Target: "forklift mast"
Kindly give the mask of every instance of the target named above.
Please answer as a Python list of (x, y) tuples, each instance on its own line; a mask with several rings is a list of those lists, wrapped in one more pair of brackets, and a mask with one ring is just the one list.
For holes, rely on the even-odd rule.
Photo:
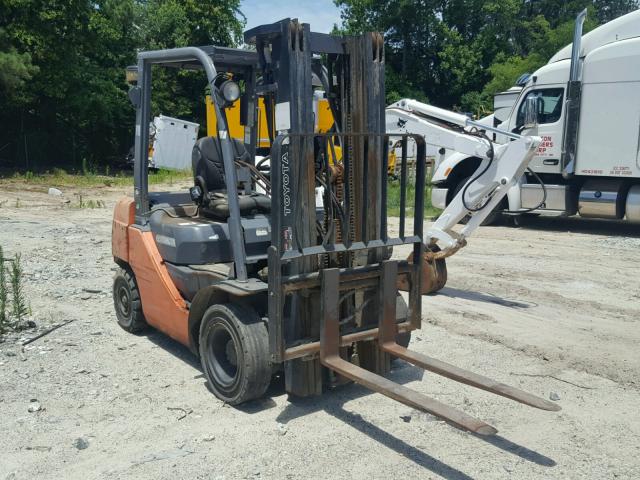
[[(422, 215), (415, 215), (413, 235), (404, 235), (405, 211), (401, 211), (402, 231), (398, 238), (390, 239), (387, 234), (386, 192), (388, 152), (385, 132), (384, 53), (382, 36), (376, 33), (344, 37), (311, 32), (308, 24), (288, 19), (273, 24), (257, 27), (245, 33), (245, 42), (256, 45), (263, 82), (258, 88), (265, 97), (267, 112), (272, 111), (277, 135), (271, 152), (272, 209), (271, 214), (271, 246), (269, 252), (269, 330), (272, 362), (285, 362), (286, 390), (298, 396), (319, 394), (323, 384), (322, 362), (317, 357), (323, 324), (320, 313), (331, 302), (341, 319), (349, 319), (338, 332), (339, 336), (360, 335), (363, 340), (356, 343), (355, 349), (343, 349), (343, 357), (351, 360), (357, 357), (360, 365), (382, 374), (389, 370), (390, 360), (371, 340), (371, 330), (377, 326), (381, 290), (378, 281), (381, 263), (390, 257), (392, 245), (412, 244), (416, 261), (422, 254)], [(320, 76), (335, 120), (334, 133), (314, 134), (312, 75)], [(403, 322), (402, 329), (411, 330), (420, 327), (420, 276), (416, 268), (406, 264), (403, 272), (411, 276), (412, 289), (407, 322)], [(423, 212), (425, 140), (415, 137), (420, 150), (416, 178), (415, 211)], [(343, 298), (331, 297), (321, 289), (321, 277), (330, 269), (338, 272), (343, 280), (338, 288)], [(316, 211), (315, 190), (318, 183), (324, 187), (324, 211)], [(342, 165), (329, 165), (328, 155), (338, 145), (342, 150)], [(392, 291), (384, 292), (396, 303), (397, 292), (394, 282)], [(402, 188), (406, 192), (406, 147)]]

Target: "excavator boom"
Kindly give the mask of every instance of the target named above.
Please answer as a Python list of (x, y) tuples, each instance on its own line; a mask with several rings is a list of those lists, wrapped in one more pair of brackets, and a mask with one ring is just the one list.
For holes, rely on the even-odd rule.
[[(476, 157), (481, 160), (479, 166), (466, 184), (451, 201), (436, 221), (429, 229), (426, 236), (432, 245), (438, 245), (439, 249), (437, 256), (441, 258), (451, 255), (466, 244), (466, 240), (496, 208), (507, 193), (521, 178), (541, 141), (539, 136), (522, 136), (515, 133), (504, 131), (472, 120), (467, 116), (409, 99), (403, 99), (386, 108), (387, 133), (409, 133), (423, 136), (427, 145)], [(508, 143), (503, 145), (495, 145), (485, 133), (486, 131), (504, 134), (512, 140)], [(463, 219), (467, 219), (466, 224), (459, 233), (452, 229)]]

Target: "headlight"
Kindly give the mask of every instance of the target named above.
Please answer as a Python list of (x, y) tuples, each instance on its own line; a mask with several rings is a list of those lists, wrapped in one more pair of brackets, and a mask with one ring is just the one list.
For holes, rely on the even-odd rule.
[(235, 102), (240, 96), (240, 89), (239, 85), (235, 82), (231, 80), (226, 80), (220, 87), (220, 91), (222, 96), (226, 102), (231, 103)]
[(126, 77), (126, 82), (131, 85), (133, 85), (137, 84), (138, 76), (138, 70), (136, 65), (131, 65), (133, 66), (127, 66), (126, 69), (125, 73)]

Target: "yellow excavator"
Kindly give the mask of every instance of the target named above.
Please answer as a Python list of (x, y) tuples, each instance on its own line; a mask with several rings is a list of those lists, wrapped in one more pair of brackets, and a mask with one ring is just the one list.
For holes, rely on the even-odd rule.
[[(324, 98), (314, 98), (315, 132), (322, 134), (331, 132), (334, 127), (334, 120), (328, 99)], [(258, 121), (256, 147), (257, 151), (263, 151), (268, 154), (271, 144), (264, 100), (261, 96), (258, 100)], [(245, 128), (240, 121), (241, 113), (239, 98), (229, 107), (225, 109), (228, 123), (229, 133), (232, 138), (240, 140), (245, 140)], [(217, 121), (214, 107), (210, 94), (205, 97), (206, 105), (207, 136), (217, 136)], [(388, 172), (393, 175), (395, 171), (396, 161), (395, 151), (390, 148), (388, 164)], [(336, 144), (333, 150), (339, 163), (342, 157), (341, 147)], [(337, 163), (330, 152), (330, 164)], [(276, 138), (272, 133), (271, 138)]]

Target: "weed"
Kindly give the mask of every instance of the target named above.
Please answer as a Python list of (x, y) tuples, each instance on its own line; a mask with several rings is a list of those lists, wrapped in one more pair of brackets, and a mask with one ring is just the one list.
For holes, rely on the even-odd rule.
[(21, 256), (18, 252), (11, 263), (10, 280), (12, 292), (12, 314), (14, 321), (14, 325), (19, 327), (22, 322), (24, 316), (28, 314), (29, 310), (23, 288), (23, 272), (21, 264)]
[[(390, 180), (387, 185), (387, 214), (390, 216), (399, 216), (400, 212), (400, 195), (401, 189), (399, 180)], [(415, 182), (408, 180), (406, 188), (406, 199), (405, 212), (408, 217), (414, 217), (415, 186)], [(423, 216), (429, 218), (436, 216), (442, 211), (432, 206), (431, 201), (431, 185), (426, 185), (425, 190), (425, 200)]]
[(102, 200), (92, 200), (94, 199), (84, 200), (82, 193), (78, 193), (78, 203), (75, 208), (85, 209), (84, 208), (94, 209), (97, 208), (106, 208), (106, 203)]
[(6, 279), (6, 271), (5, 260), (3, 250), (0, 245), (0, 334), (5, 333), (9, 327), (6, 309), (7, 302), (8, 296), (8, 289)]
[[(22, 174), (18, 173), (14, 174), (8, 181), (13, 182), (21, 182), (49, 187), (55, 187), (59, 188), (70, 187), (95, 187), (108, 186), (125, 187), (133, 185), (133, 178), (131, 172), (119, 172), (109, 175), (101, 175), (92, 171), (87, 167), (86, 174), (71, 174), (62, 169), (55, 168), (50, 172), (33, 174), (28, 175), (27, 173)], [(161, 184), (174, 184), (175, 182), (186, 181), (192, 179), (192, 173), (190, 169), (186, 170), (174, 171), (161, 169), (155, 172), (150, 172), (148, 177), (150, 185)]]
[(92, 173), (90, 170), (87, 159), (86, 158), (82, 158), (82, 167), (81, 165), (83, 175), (87, 176)]
[(92, 209), (97, 208), (105, 208), (106, 205), (104, 201), (100, 200), (89, 200), (84, 204), (84, 208), (88, 208)]
[(22, 206), (19, 198), (16, 198), (15, 204), (15, 208), (21, 208), (21, 206)]

